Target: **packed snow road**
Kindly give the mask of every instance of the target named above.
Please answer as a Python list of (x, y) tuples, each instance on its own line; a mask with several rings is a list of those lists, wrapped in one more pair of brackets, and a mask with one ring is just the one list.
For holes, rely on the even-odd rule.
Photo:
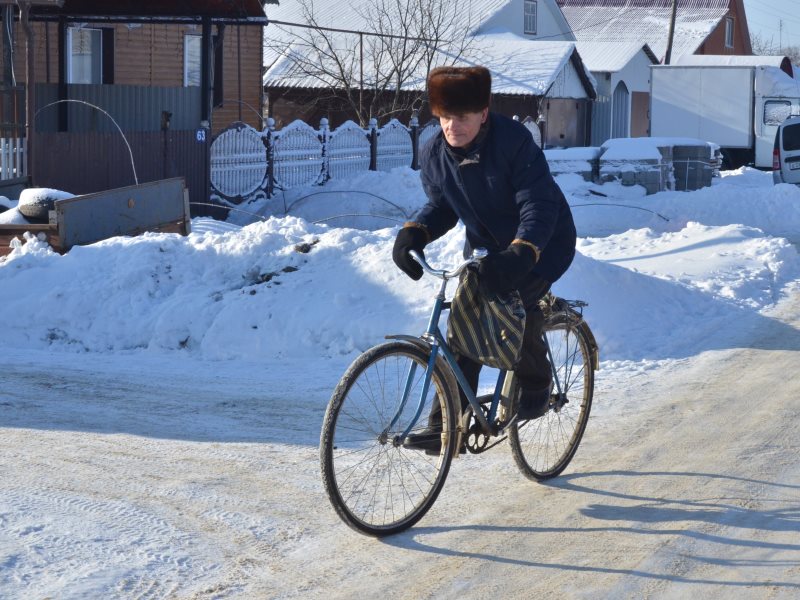
[(518, 473), (505, 444), (484, 455), (458, 458), (438, 502), (415, 529), (378, 541), (348, 530), (331, 510), (320, 484), (317, 443), (324, 405), (335, 382), (315, 375), (314, 362), (249, 365), (210, 362), (203, 368), (163, 357), (82, 354), (6, 353), (0, 392), (0, 598), (490, 598), (797, 598), (800, 591), (800, 379), (796, 376), (800, 345), (800, 297), (796, 293), (775, 310), (721, 336), (724, 347), (641, 371), (619, 369), (600, 377), (591, 421), (579, 453), (564, 475), (545, 485), (531, 483)]

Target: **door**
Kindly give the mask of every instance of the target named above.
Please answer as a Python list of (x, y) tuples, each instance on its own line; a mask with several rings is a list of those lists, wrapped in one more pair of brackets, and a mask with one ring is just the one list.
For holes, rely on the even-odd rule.
[(629, 137), (630, 109), (630, 95), (627, 87), (624, 82), (620, 81), (617, 85), (613, 93), (612, 102), (612, 119), (611, 138), (624, 138)]

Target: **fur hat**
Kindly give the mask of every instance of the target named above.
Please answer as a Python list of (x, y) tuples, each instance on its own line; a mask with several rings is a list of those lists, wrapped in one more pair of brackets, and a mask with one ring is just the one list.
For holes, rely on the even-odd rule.
[(481, 66), (467, 67), (443, 66), (431, 70), (427, 80), (428, 94), (428, 100), (431, 112), (436, 116), (444, 114), (460, 114), (470, 112), (479, 112), (489, 106), (491, 94), (491, 75), (488, 69)]

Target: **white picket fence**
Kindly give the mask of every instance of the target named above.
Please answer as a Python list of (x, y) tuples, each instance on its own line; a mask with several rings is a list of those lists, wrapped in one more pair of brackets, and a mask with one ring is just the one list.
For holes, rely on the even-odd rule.
[(0, 138), (0, 180), (12, 179), (25, 176), (27, 175), (27, 147), (25, 138)]

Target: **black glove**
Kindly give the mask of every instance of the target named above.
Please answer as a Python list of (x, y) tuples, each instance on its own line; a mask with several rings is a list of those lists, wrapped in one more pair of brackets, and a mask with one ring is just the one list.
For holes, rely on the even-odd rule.
[(495, 294), (504, 294), (514, 289), (518, 289), (519, 285), (530, 272), (536, 263), (538, 255), (530, 245), (518, 243), (512, 243), (507, 249), (498, 253), (490, 254), (480, 261), (478, 268), (479, 279), (484, 291)]
[(423, 249), (428, 241), (428, 236), (426, 231), (422, 227), (414, 226), (404, 226), (398, 233), (394, 244), (392, 256), (394, 262), (401, 270), (414, 280), (419, 280), (422, 276), (423, 270), (419, 263), (412, 258), (409, 253), (412, 250), (416, 250), (424, 257)]

